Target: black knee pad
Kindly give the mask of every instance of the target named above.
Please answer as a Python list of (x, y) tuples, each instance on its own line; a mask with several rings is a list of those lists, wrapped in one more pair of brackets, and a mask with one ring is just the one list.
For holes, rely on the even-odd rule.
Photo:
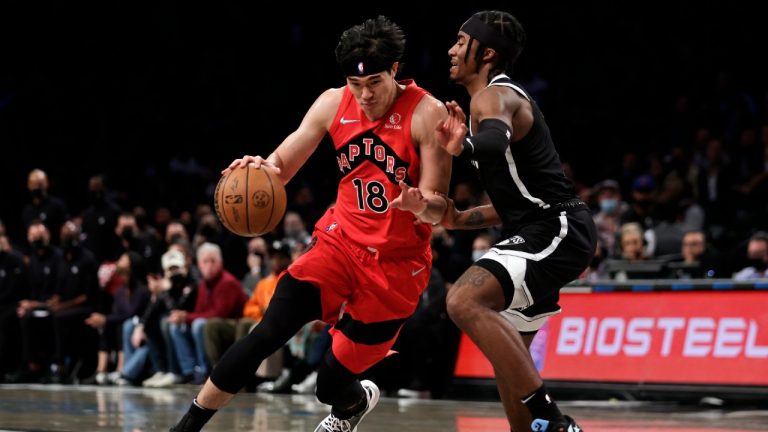
[(318, 370), (316, 393), (317, 398), (321, 402), (335, 407), (339, 407), (343, 408), (355, 405), (363, 398), (365, 398), (365, 392), (358, 380), (357, 375), (351, 372), (336, 359), (331, 349), (329, 349), (325, 357)]

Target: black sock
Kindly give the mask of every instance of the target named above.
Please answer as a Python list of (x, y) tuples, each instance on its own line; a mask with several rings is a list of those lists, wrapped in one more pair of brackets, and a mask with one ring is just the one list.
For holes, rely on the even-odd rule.
[(521, 400), (528, 408), (534, 420), (535, 419), (554, 420), (561, 419), (563, 416), (556, 404), (549, 396), (543, 383), (542, 386), (534, 392)]
[(199, 432), (202, 428), (211, 418), (215, 414), (217, 410), (207, 409), (199, 405), (195, 398), (188, 411), (176, 425), (170, 429), (170, 432)]

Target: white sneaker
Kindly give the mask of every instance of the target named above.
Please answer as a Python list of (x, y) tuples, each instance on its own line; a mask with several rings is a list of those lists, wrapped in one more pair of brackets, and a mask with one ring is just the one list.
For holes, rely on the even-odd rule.
[(295, 392), (299, 394), (310, 394), (314, 393), (316, 385), (317, 379), (317, 372), (313, 371), (300, 383), (291, 385), (291, 389)]
[(154, 387), (154, 383), (158, 380), (165, 375), (165, 373), (160, 371), (159, 371), (155, 373), (149, 378), (148, 378), (142, 382), (142, 386), (145, 387)]
[(109, 384), (116, 384), (121, 377), (121, 373), (117, 371), (112, 371), (114, 372), (110, 372), (107, 376), (107, 380)]
[(108, 382), (108, 374), (105, 372), (98, 372), (95, 377), (95, 380), (98, 385), (106, 385)]
[(181, 377), (173, 373), (170, 372), (163, 374), (163, 376), (154, 381), (152, 387), (156, 388), (169, 387), (180, 382), (181, 382)]
[(372, 381), (366, 380), (362, 380), (361, 384), (366, 393), (367, 403), (366, 408), (356, 415), (344, 420), (338, 418), (332, 412), (316, 427), (315, 432), (357, 432), (357, 426), (369, 412), (373, 410), (378, 402), (380, 396), (380, 392), (377, 386)]

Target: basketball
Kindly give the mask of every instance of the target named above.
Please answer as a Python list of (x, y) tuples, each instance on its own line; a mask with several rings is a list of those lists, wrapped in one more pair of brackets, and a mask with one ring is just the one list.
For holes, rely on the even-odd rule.
[(285, 190), (282, 182), (276, 174), (269, 168), (256, 168), (249, 165), (244, 168), (235, 168), (221, 178), (216, 187), (214, 198), (217, 216), (225, 227), (232, 232), (241, 236), (251, 237), (261, 235), (272, 231), (283, 218), (287, 203)]

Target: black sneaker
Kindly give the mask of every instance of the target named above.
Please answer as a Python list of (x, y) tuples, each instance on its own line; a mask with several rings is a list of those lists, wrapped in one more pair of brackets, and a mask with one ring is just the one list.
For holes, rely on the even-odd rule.
[(552, 421), (541, 419), (536, 419), (532, 422), (531, 429), (534, 432), (584, 432), (570, 416), (564, 416), (563, 420)]
[(357, 426), (363, 419), (377, 404), (380, 396), (379, 388), (372, 381), (364, 380), (360, 382), (365, 391), (367, 399), (367, 406), (362, 412), (348, 419), (344, 420), (338, 418), (332, 413), (322, 420), (315, 430), (315, 432), (357, 432)]

